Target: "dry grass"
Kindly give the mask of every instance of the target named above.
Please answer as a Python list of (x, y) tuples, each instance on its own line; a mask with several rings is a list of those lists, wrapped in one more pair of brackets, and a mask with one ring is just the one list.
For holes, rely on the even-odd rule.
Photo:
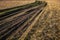
[(23, 5), (28, 4), (33, 2), (35, 1), (0, 1), (0, 10), (3, 9), (14, 7)]
[[(33, 27), (30, 32), (28, 33), (28, 35), (25, 35), (26, 37), (25, 40), (60, 40), (60, 3), (59, 3), (59, 0), (46, 0), (47, 3), (48, 3), (46, 11), (44, 12), (45, 13), (40, 16), (39, 20), (38, 20), (38, 22), (35, 23), (35, 25)], [(19, 3), (15, 4), (15, 7), (18, 4), (18, 5), (21, 5), (21, 3), (19, 4)], [(6, 6), (2, 6), (0, 8), (4, 8), (5, 7), (6, 8)], [(7, 7), (10, 7), (11, 5), (10, 6), (7, 6)], [(12, 4), (14, 4), (13, 2)], [(23, 4), (25, 4), (24, 2)], [(13, 5), (12, 5), (13, 8)], [(25, 2), (25, 1), (24, 1)], [(28, 3), (28, 2), (27, 2)], [(2, 4), (1, 4), (2, 5)], [(8, 4), (7, 5), (8, 5)], [(38, 17), (37, 17), (38, 18)], [(28, 30), (27, 31), (28, 31)], [(24, 36), (24, 35), (23, 36)]]
[(25, 40), (60, 40), (59, 36), (60, 38), (60, 11), (59, 13), (60, 10), (56, 11), (54, 8), (54, 10), (50, 10), (45, 14), (41, 16), (41, 19), (40, 17), (37, 23), (36, 23), (32, 29), (27, 36)]
[(57, 1), (53, 1), (51, 2), (50, 0), (46, 2), (48, 2), (48, 4), (47, 8), (43, 15), (42, 14), (38, 21), (34, 26), (30, 32), (28, 34), (25, 39), (26, 40), (60, 40), (60, 8), (59, 10), (60, 6), (59, 3)]

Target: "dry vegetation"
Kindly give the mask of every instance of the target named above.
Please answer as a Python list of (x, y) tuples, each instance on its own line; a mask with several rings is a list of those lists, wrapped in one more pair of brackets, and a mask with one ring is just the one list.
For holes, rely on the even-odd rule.
[(47, 9), (45, 11), (41, 16), (34, 26), (28, 34), (25, 39), (26, 40), (60, 40), (60, 8), (59, 10), (60, 6), (59, 3), (56, 1), (47, 1), (48, 3)]
[(44, 15), (42, 15), (38, 21), (34, 26), (27, 36), (25, 40), (60, 40), (60, 24), (59, 26), (60, 22), (60, 13), (59, 12), (60, 10), (56, 11), (56, 9), (52, 10), (47, 11)]
[[(48, 3), (47, 7), (45, 11), (40, 17), (38, 21), (36, 23), (28, 34), (27, 36), (26, 34), (25, 40), (60, 40), (60, 5), (59, 1), (52, 0), (54, 1), (50, 0), (49, 1), (47, 0), (45, 1)], [(6, 6), (2, 6), (2, 3), (1, 5), (0, 3), (1, 7), (0, 8), (4, 8), (5, 7), (6, 9)], [(11, 6), (10, 4), (9, 8)], [(23, 4), (25, 4), (24, 2)], [(19, 6), (19, 3), (18, 4)], [(21, 3), (20, 2), (20, 4), (21, 4)], [(8, 5), (8, 4), (7, 3), (7, 5)], [(16, 3), (16, 5), (17, 5), (17, 4)], [(13, 5), (12, 4), (12, 6), (13, 6)]]
[(33, 2), (35, 1), (0, 1), (0, 10), (3, 9), (10, 8), (23, 5), (28, 4)]

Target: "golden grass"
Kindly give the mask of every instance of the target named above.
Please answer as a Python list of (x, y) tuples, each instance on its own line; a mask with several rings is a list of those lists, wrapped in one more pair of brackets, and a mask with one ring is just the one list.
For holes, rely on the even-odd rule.
[(14, 7), (27, 4), (34, 2), (35, 1), (0, 1), (0, 10), (3, 9)]
[[(28, 40), (26, 39), (31, 40), (42, 40), (40, 39), (44, 40), (46, 39), (47, 40), (51, 40), (49, 39), (54, 40), (55, 39), (56, 40), (60, 40), (59, 36), (60, 38), (60, 30), (59, 32), (60, 28), (60, 5), (59, 0), (44, 0), (48, 3), (46, 11), (41, 15), (37, 16), (35, 20), (32, 24), (32, 25), (29, 26), (29, 27), (21, 37), (21, 40)], [(3, 6), (2, 8), (4, 8)], [(38, 23), (37, 21), (38, 19)], [(19, 5), (20, 5), (20, 4), (19, 3)], [(20, 40), (20, 39), (19, 38), (19, 40)]]
[(48, 10), (44, 12), (43, 15), (41, 15), (38, 21), (37, 23), (36, 21), (36, 23), (29, 33), (28, 34), (25, 39), (26, 40), (60, 40), (59, 36), (60, 38), (60, 8), (59, 10), (60, 7), (59, 2), (58, 2), (54, 0), (55, 1), (48, 0), (46, 1), (48, 4), (47, 8), (49, 8), (45, 10)]

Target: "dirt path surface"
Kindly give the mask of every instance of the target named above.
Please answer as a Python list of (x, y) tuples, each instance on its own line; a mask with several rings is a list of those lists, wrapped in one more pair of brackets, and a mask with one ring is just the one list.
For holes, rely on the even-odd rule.
[(25, 38), (24, 40), (60, 40), (60, 5), (59, 0), (45, 0), (48, 4), (46, 10), (45, 8), (45, 12), (41, 15), (39, 19), (35, 24), (34, 26)]

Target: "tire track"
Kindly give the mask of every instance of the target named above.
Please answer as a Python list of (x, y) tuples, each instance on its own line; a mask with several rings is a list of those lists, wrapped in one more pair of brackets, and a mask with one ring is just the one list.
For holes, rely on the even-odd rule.
[[(14, 20), (14, 18), (16, 18), (16, 17), (24, 14), (27, 14), (25, 12), (29, 11), (30, 10), (37, 8), (40, 6), (32, 7), (33, 8), (25, 9), (23, 12), (20, 13), (17, 13), (16, 15), (6, 18), (3, 20), (0, 21), (0, 25), (4, 24), (4, 23)], [(16, 16), (16, 15), (18, 15)]]
[[(8, 31), (8, 33), (6, 33), (7, 35), (11, 30), (13, 30), (17, 28), (17, 26), (13, 28), (12, 26), (10, 26), (11, 28), (9, 28), (9, 29), (8, 28), (0, 33), (2, 33), (0, 36), (2, 35), (5, 34), (5, 33), (2, 33), (2, 32), (4, 32), (4, 31)], [(25, 22), (24, 21), (27, 21), (29, 15), (32, 15), (32, 13), (31, 14), (28, 14), (28, 16), (24, 16), (27, 17), (27, 18), (24, 19), (23, 17), (23, 20), (21, 22), (17, 24), (20, 24), (20, 25)], [(11, 29), (9, 32), (9, 29)], [(9, 25), (8, 25), (9, 26)], [(11, 28), (12, 28), (12, 29)], [(8, 29), (8, 30), (7, 30)]]
[[(30, 26), (31, 24), (34, 21), (35, 18), (42, 11), (42, 9), (37, 10), (36, 13), (34, 14), (34, 16), (32, 16), (32, 18), (29, 19), (29, 20), (27, 20), (27, 22), (24, 23), (23, 25), (19, 27), (18, 29), (15, 31), (15, 33), (13, 32), (13, 34), (9, 38), (8, 40), (13, 40), (15, 39), (18, 40), (18, 38), (24, 33), (27, 28)], [(15, 35), (19, 36), (19, 37), (16, 38), (16, 36)], [(20, 36), (19, 35), (20, 34)], [(19, 34), (18, 34), (19, 33)]]
[[(22, 19), (23, 16), (28, 14), (29, 13), (24, 13), (24, 14), (17, 17), (13, 20), (9, 22), (2, 25), (1, 25), (0, 29), (0, 33), (2, 29), (3, 32), (3, 29), (7, 28), (11, 25), (12, 27), (12, 24), (15, 25), (20, 22), (17, 22)], [(35, 10), (36, 9), (34, 9), (27, 11), (27, 12)], [(8, 24), (8, 25), (7, 26), (7, 24)]]
[[(19, 13), (17, 14), (18, 16), (15, 17), (15, 15), (14, 16), (9, 17), (7, 19), (5, 19), (6, 22), (3, 22), (4, 20), (2, 22), (0, 26), (0, 40), (6, 40), (6, 39), (9, 40), (9, 37), (10, 37), (10, 39), (14, 39), (14, 36), (18, 34), (18, 31), (20, 33), (20, 36), (17, 37), (17, 38), (20, 38), (22, 34), (26, 31), (26, 30), (32, 23), (36, 17), (37, 16), (40, 14), (40, 12), (42, 11), (46, 4), (44, 3), (36, 7), (30, 8), (28, 10), (26, 9), (26, 11), (25, 12), (23, 12), (23, 14), (18, 15)], [(11, 20), (8, 21), (7, 19), (11, 18)], [(14, 32), (16, 32), (15, 34)], [(14, 17), (12, 18), (12, 17)], [(13, 36), (11, 37), (11, 36)], [(19, 10), (18, 10), (19, 11)], [(6, 20), (7, 20), (7, 21)], [(8, 39), (7, 38), (8, 38)], [(18, 40), (18, 39), (17, 40)]]

